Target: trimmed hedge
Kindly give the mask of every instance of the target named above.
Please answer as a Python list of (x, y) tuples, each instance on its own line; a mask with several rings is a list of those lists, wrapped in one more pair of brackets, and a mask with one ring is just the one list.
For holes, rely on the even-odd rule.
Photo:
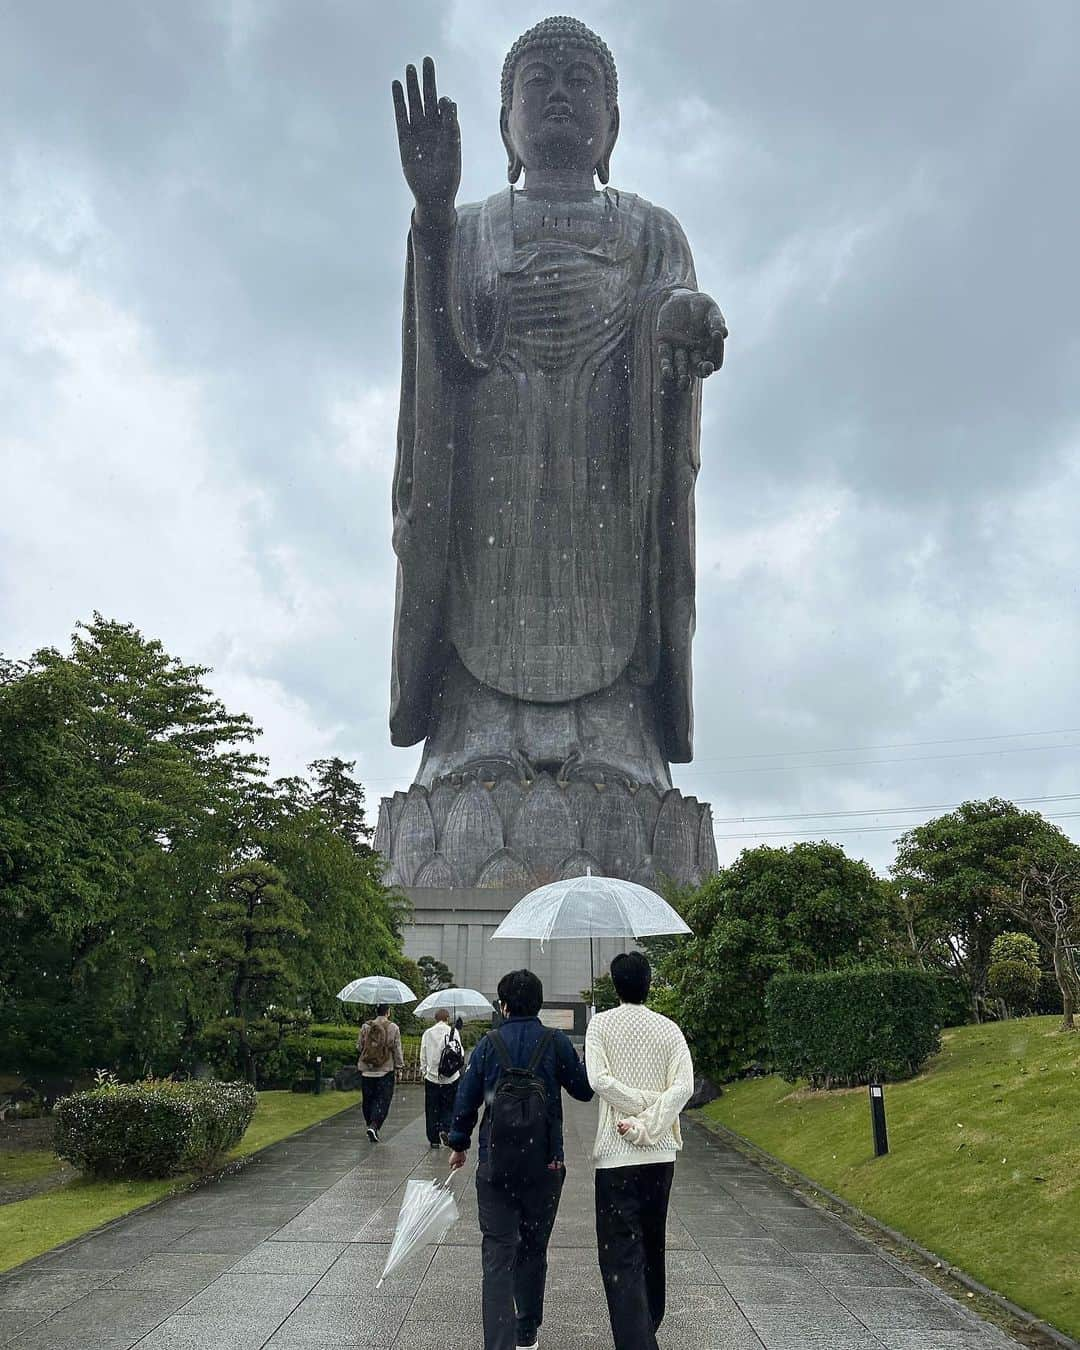
[(808, 1079), (812, 1087), (839, 1087), (911, 1077), (940, 1045), (941, 992), (938, 981), (932, 974), (912, 969), (856, 969), (808, 975), (779, 975), (769, 983), (766, 994), (767, 1027), (776, 1071), (789, 1081)]
[(108, 1085), (66, 1097), (56, 1104), (54, 1149), (58, 1156), (91, 1175), (106, 1178), (164, 1177), (173, 1173), (205, 1168), (242, 1138), (253, 1116), (258, 1098), (252, 1085), (240, 1082), (150, 1080), (138, 1083)]

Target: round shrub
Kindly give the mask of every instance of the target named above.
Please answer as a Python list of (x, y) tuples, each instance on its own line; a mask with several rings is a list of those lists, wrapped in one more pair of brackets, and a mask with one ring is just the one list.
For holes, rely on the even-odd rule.
[(1017, 1013), (1028, 1012), (1033, 1008), (1039, 996), (1041, 972), (1037, 964), (1031, 964), (1024, 960), (1002, 959), (991, 964), (988, 973), (988, 991), (992, 997), (1002, 1000), (1010, 1011)]
[(807, 975), (779, 975), (770, 982), (766, 994), (767, 1025), (775, 1069), (787, 1080), (809, 1079), (811, 1086), (829, 1088), (911, 1077), (940, 1045), (941, 995), (937, 978), (927, 972), (911, 969), (855, 969)]
[(91, 1175), (105, 1178), (163, 1177), (173, 1173), (205, 1168), (241, 1140), (254, 1114), (258, 1096), (248, 1083), (205, 1081), (147, 1081), (131, 1084), (110, 1084), (63, 1098), (55, 1108), (54, 1149), (58, 1156)]
[(1040, 953), (1038, 943), (1029, 935), (1019, 932), (1009, 931), (999, 935), (992, 941), (990, 957), (992, 964), (1004, 962), (1023, 962), (1038, 969)]

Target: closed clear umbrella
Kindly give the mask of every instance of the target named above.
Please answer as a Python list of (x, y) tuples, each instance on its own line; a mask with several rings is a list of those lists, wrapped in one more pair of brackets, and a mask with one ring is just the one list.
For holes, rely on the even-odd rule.
[(406, 1183), (406, 1190), (389, 1254), (377, 1287), (414, 1252), (420, 1247), (440, 1242), (459, 1217), (457, 1204), (448, 1181), (441, 1184), (428, 1180), (411, 1180)]
[(353, 980), (336, 995), (340, 1001), (363, 1004), (377, 1005), (382, 1003), (401, 1004), (414, 1001), (417, 996), (408, 986), (401, 981), (388, 976), (376, 975)]
[(492, 935), (492, 939), (532, 939), (541, 941), (589, 938), (591, 986), (595, 984), (592, 938), (638, 938), (671, 934), (688, 934), (692, 931), (670, 904), (659, 895), (644, 886), (617, 878), (598, 877), (589, 875), (556, 882), (535, 889), (516, 904)]
[(437, 991), (424, 998), (413, 1011), (417, 1017), (433, 1017), (437, 1010), (444, 1009), (451, 1014), (451, 1021), (459, 1016), (465, 1020), (480, 1019), (490, 1017), (494, 1010), (492, 1001), (475, 989), (453, 987), (443, 990)]

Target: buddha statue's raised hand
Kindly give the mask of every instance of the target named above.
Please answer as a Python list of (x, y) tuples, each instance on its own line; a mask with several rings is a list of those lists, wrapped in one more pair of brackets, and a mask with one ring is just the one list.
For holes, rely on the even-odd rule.
[(445, 224), (451, 220), (461, 174), (460, 134), (456, 106), (449, 98), (438, 99), (434, 64), (431, 58), (425, 58), (422, 65), (423, 92), (414, 65), (406, 66), (406, 88), (397, 80), (393, 81), (392, 90), (403, 173), (415, 199), (417, 223), (422, 226)]

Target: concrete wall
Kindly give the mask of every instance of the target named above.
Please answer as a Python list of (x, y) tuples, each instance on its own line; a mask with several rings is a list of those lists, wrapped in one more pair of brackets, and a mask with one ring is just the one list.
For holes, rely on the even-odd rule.
[[(582, 1005), (581, 991), (588, 988), (590, 976), (589, 943), (585, 940), (554, 940), (541, 946), (540, 941), (491, 941), (495, 929), (526, 891), (477, 888), (403, 888), (414, 908), (413, 922), (404, 932), (405, 953), (414, 959), (427, 954), (446, 963), (459, 986), (474, 988), (494, 999), (499, 978), (509, 970), (526, 967), (535, 972), (544, 984), (546, 1005)], [(612, 957), (635, 946), (633, 941), (594, 940), (593, 946), (596, 975), (606, 972)]]

